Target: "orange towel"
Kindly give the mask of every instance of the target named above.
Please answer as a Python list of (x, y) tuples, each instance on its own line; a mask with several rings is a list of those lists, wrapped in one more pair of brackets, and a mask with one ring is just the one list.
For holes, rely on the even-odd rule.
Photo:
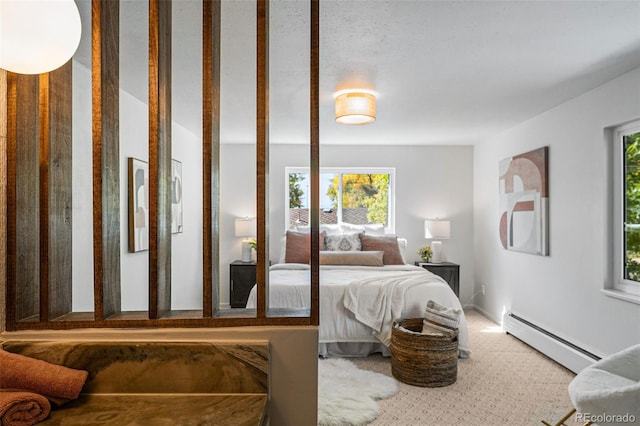
[(31, 426), (47, 418), (50, 413), (51, 407), (49, 401), (44, 396), (31, 392), (16, 390), (2, 389), (0, 392), (0, 424), (3, 426)]
[(73, 369), (17, 354), (0, 350), (0, 388), (22, 389), (40, 394), (58, 405), (78, 397), (88, 375), (86, 371)]

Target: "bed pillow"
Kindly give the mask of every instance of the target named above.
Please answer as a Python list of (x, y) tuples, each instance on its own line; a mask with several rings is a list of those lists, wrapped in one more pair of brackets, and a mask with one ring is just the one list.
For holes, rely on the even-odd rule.
[[(285, 250), (284, 263), (297, 263), (310, 264), (310, 249), (311, 233), (302, 233), (288, 230), (286, 233), (284, 245), (285, 245)], [(325, 231), (320, 234), (320, 247), (324, 248)]]
[(383, 260), (384, 252), (380, 251), (320, 251), (320, 265), (337, 265), (372, 266), (378, 266), (380, 267), (384, 265)]
[(342, 228), (345, 233), (350, 232), (354, 232), (365, 233), (369, 235), (377, 235), (381, 236), (385, 235), (384, 225), (380, 223), (368, 224), (364, 224), (358, 225), (347, 223), (343, 223)]
[(325, 246), (326, 250), (331, 251), (361, 251), (361, 241), (359, 237), (361, 235), (358, 233), (353, 233), (351, 234), (329, 235), (325, 236)]
[(401, 254), (396, 236), (372, 236), (365, 234), (360, 234), (360, 237), (362, 245), (362, 251), (384, 251), (383, 262), (386, 265), (399, 265), (404, 264), (404, 262)]
[[(320, 224), (320, 232), (324, 232), (328, 235), (334, 235), (342, 233), (341, 225), (337, 224)], [(303, 233), (310, 233), (311, 225), (301, 225), (296, 227), (296, 231)]]

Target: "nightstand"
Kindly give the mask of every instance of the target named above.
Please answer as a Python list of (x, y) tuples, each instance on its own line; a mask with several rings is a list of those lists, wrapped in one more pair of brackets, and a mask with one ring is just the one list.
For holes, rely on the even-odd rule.
[(454, 263), (449, 262), (435, 263), (415, 262), (415, 266), (420, 266), (441, 277), (446, 281), (454, 292), (457, 297), (459, 297), (459, 265)]
[(235, 260), (230, 265), (230, 304), (231, 308), (245, 308), (249, 294), (256, 282), (256, 262), (243, 262), (239, 260)]

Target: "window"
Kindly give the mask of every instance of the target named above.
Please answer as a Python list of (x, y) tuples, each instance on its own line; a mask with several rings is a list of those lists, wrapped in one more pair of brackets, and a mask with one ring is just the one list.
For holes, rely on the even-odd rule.
[[(387, 233), (394, 233), (394, 188), (395, 168), (320, 168), (320, 224), (327, 224), (347, 223), (352, 224), (383, 224)], [(287, 167), (285, 171), (288, 195), (285, 199), (286, 203), (286, 217), (285, 230), (309, 225), (309, 205), (310, 181), (308, 168)]]
[(614, 261), (614, 270), (613, 289), (635, 296), (640, 296), (640, 122), (636, 122), (617, 128), (614, 132)]

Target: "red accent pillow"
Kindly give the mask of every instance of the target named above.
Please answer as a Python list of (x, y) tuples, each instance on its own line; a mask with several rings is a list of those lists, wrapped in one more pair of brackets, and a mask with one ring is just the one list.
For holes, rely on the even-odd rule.
[(400, 265), (404, 264), (397, 240), (397, 236), (371, 236), (364, 234), (360, 234), (360, 238), (362, 243), (362, 251), (384, 251), (383, 262), (386, 265)]
[[(303, 233), (291, 231), (287, 231), (286, 234), (285, 263), (295, 263), (310, 264), (310, 249), (311, 233)], [(324, 238), (326, 234), (324, 231), (320, 234), (320, 249), (322, 249), (324, 245)]]

